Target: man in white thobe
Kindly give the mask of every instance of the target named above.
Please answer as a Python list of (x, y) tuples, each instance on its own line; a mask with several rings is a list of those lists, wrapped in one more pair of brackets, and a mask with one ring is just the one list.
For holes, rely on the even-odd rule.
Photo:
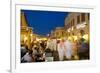
[(67, 59), (71, 59), (72, 55), (72, 42), (70, 40), (66, 40), (65, 43), (65, 47), (66, 47), (65, 51), (65, 55)]

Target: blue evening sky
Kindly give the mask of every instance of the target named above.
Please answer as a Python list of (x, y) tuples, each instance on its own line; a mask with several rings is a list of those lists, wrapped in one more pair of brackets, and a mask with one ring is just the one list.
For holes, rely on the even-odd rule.
[(68, 14), (68, 12), (62, 12), (48, 11), (42, 11), (28, 10), (21, 10), (21, 12), (24, 12), (26, 19), (26, 20), (28, 24), (28, 26), (32, 27), (33, 28), (33, 32), (40, 35), (46, 35), (52, 31), (50, 30), (53, 30), (57, 27), (64, 27), (64, 21)]

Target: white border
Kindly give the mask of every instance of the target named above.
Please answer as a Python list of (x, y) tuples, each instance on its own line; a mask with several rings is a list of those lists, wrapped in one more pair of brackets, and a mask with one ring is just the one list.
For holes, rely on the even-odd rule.
[[(95, 59), (96, 59), (95, 56), (95, 43), (94, 45), (95, 39), (95, 25), (94, 27), (95, 21), (94, 23), (95, 17), (95, 12), (94, 8), (81, 7), (77, 7), (76, 5), (76, 7), (64, 6), (53, 6), (37, 5), (25, 5), (27, 4), (23, 5), (24, 4), (20, 5), (22, 4), (16, 4), (14, 8), (13, 6), (14, 11), (13, 9), (12, 18), (12, 27), (11, 25), (12, 31), (12, 44), (11, 48), (12, 46), (11, 53), (12, 53), (11, 57), (12, 55), (11, 60), (11, 68), (12, 70), (10, 71), (14, 72), (18, 72), (17, 73), (21, 71), (24, 72), (30, 71), (49, 70), (61, 69), (74, 68), (81, 68), (79, 67), (85, 68), (90, 66), (91, 67), (95, 66), (95, 62), (96, 64)], [(55, 62), (51, 62), (35, 63), (29, 63), (21, 64), (20, 61), (20, 11), (21, 9), (30, 10), (37, 10), (50, 11), (54, 11), (69, 12), (89, 12), (90, 14), (90, 42), (91, 40), (90, 45), (90, 60), (76, 61), (71, 61)]]

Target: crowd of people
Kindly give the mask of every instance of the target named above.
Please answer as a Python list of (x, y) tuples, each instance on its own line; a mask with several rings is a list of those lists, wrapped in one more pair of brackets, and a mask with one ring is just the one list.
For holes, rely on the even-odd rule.
[(55, 38), (48, 38), (50, 39), (43, 41), (45, 40), (41, 40), (34, 43), (32, 43), (31, 48), (27, 48), (29, 47), (25, 44), (21, 44), (21, 63), (30, 62), (44, 62), (48, 61), (46, 62), (51, 61), (60, 61), (75, 60), (84, 60), (89, 59), (89, 42), (87, 41), (83, 38), (80, 39), (75, 41), (70, 40), (66, 38), (61, 39), (59, 40)]

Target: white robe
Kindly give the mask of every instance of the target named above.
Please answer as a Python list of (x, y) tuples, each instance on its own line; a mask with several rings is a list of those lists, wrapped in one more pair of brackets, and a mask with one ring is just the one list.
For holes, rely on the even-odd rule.
[(66, 52), (65, 50), (65, 55), (67, 59), (71, 59), (72, 55), (72, 43), (71, 42), (67, 40), (66, 42), (65, 40)]
[(58, 48), (59, 60), (62, 61), (63, 61), (64, 57), (64, 48), (63, 46), (62, 48), (60, 43), (58, 44)]

